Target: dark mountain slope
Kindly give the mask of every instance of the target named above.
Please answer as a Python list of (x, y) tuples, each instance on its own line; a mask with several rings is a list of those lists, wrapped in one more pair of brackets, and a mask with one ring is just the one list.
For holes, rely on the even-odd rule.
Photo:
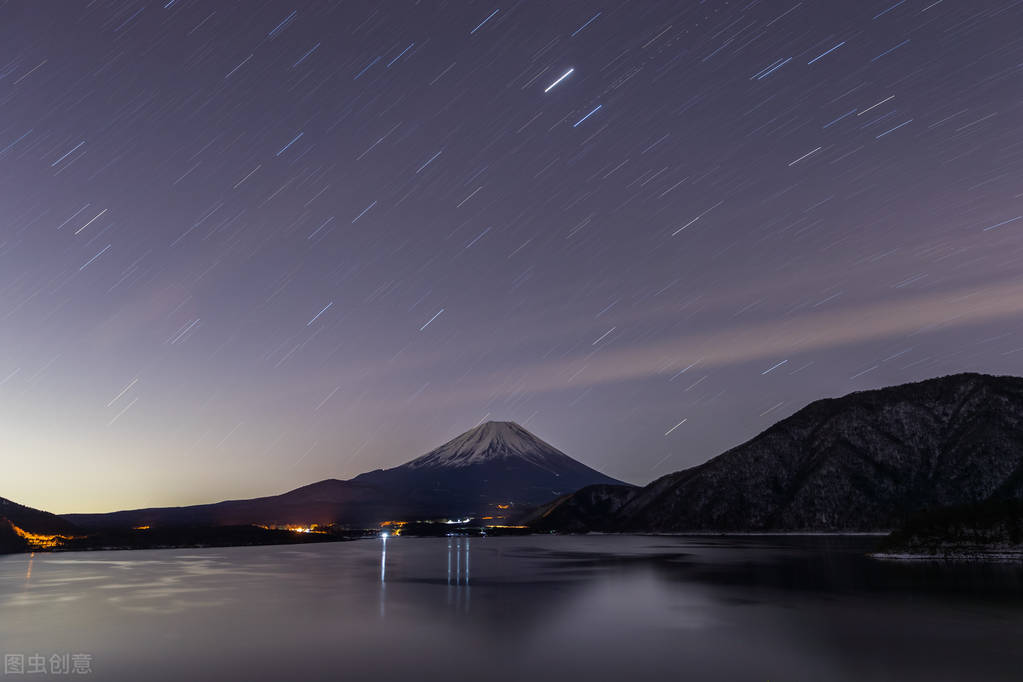
[(1023, 491), (1023, 378), (962, 374), (814, 402), (751, 440), (699, 466), (663, 477), (639, 490), (614, 492), (616, 509), (610, 515), (594, 507), (587, 488), (540, 511), (531, 522), (546, 528), (673, 531), (700, 530), (741, 531), (785, 530), (866, 531), (891, 529), (921, 509), (972, 503), (991, 498), (1019, 497)]

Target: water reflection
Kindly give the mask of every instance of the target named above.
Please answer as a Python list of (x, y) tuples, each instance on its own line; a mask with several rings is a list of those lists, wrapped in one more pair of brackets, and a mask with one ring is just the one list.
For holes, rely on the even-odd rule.
[[(471, 541), (469, 537), (456, 537), (448, 537), (447, 548), (447, 604), (454, 606), (455, 610), (465, 613), (469, 612), (471, 594), (470, 581), (470, 557)], [(454, 570), (451, 569), (454, 563)]]
[(868, 561), (863, 548), (828, 539), (655, 538), (611, 536), (492, 538), (391, 536), (297, 551), (286, 547), (248, 547), (178, 555), (174, 550), (0, 557), (0, 641), (9, 652), (29, 652), (66, 642), (95, 655), (97, 680), (167, 682), (196, 678), (246, 682), (335, 679), (340, 668), (353, 680), (445, 682), (460, 678), (494, 682), (559, 679), (617, 682), (624, 679), (690, 679), (712, 682), (783, 679), (793, 682), (924, 682), (960, 682), (965, 679), (1018, 681), (1023, 661), (1018, 644), (1023, 636), (1023, 571), (1017, 566), (960, 568), (889, 565)]
[[(468, 586), (470, 579), (470, 537), (449, 537), (447, 544), (447, 585), (461, 585)], [(452, 571), (452, 557), (454, 557), (454, 571)]]
[[(457, 610), (468, 612), (470, 601), (471, 538), (467, 537), (452, 536), (447, 538), (446, 575), (448, 604), (453, 604)], [(387, 603), (387, 561), (388, 543), (392, 536), (387, 533), (381, 533), (380, 539), (379, 613), (381, 618), (386, 617)], [(399, 560), (401, 555), (399, 550)]]
[(380, 572), (380, 597), (379, 601), (380, 613), (380, 617), (384, 618), (386, 614), (386, 561), (388, 534), (384, 532), (381, 536), (381, 549)]

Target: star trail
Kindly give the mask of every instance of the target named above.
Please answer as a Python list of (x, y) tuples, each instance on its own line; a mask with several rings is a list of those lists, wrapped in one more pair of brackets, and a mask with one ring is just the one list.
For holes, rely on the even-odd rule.
[(0, 398), (7, 497), (57, 512), (184, 504), (277, 493), (314, 481), (399, 464), (487, 418), (516, 421), (587, 464), (635, 484), (703, 462), (818, 398), (960, 371), (1023, 374), (1023, 37), (1023, 4), (1015, 0), (949, 1), (533, 2), (171, 2), (7, 3), (0, 7)]

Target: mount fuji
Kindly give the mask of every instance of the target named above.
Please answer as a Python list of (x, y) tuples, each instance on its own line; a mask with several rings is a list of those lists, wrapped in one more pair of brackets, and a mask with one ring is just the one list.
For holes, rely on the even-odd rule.
[(561, 491), (574, 491), (592, 483), (609, 483), (615, 480), (575, 460), (513, 422), (486, 422), (464, 433), (438, 448), (399, 467), (369, 472), (357, 476), (352, 482), (397, 492), (417, 509), (428, 509), (438, 513), (444, 508), (461, 509), (468, 515), (477, 515), (493, 509), (495, 504), (536, 505), (549, 501)]
[(362, 527), (393, 519), (416, 520), (447, 517), (504, 517), (510, 509), (535, 506), (593, 484), (626, 485), (575, 460), (514, 422), (484, 422), (428, 453), (399, 466), (367, 472), (348, 480), (326, 479), (280, 495), (184, 507), (142, 509), (99, 514), (68, 514), (64, 518), (84, 528), (184, 525), (303, 525), (336, 523)]

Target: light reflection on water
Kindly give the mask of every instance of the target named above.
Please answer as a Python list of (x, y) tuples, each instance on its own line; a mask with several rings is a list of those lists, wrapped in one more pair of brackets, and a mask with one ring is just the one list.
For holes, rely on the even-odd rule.
[[(468, 612), (471, 602), (470, 572), (471, 538), (454, 536), (447, 538), (447, 584), (446, 601), (449, 606), (453, 605), (456, 610), (464, 610)], [(454, 557), (454, 571), (452, 571), (452, 557)]]
[(1023, 658), (1017, 649), (1023, 633), (1023, 570), (1017, 566), (934, 567), (879, 564), (862, 556), (870, 539), (704, 538), (613, 536), (559, 537), (538, 536), (513, 538), (390, 538), (309, 546), (20, 555), (0, 558), (0, 653), (91, 652), (96, 680), (303, 680), (340, 679), (429, 680), (666, 679), (717, 680), (1016, 680)]

